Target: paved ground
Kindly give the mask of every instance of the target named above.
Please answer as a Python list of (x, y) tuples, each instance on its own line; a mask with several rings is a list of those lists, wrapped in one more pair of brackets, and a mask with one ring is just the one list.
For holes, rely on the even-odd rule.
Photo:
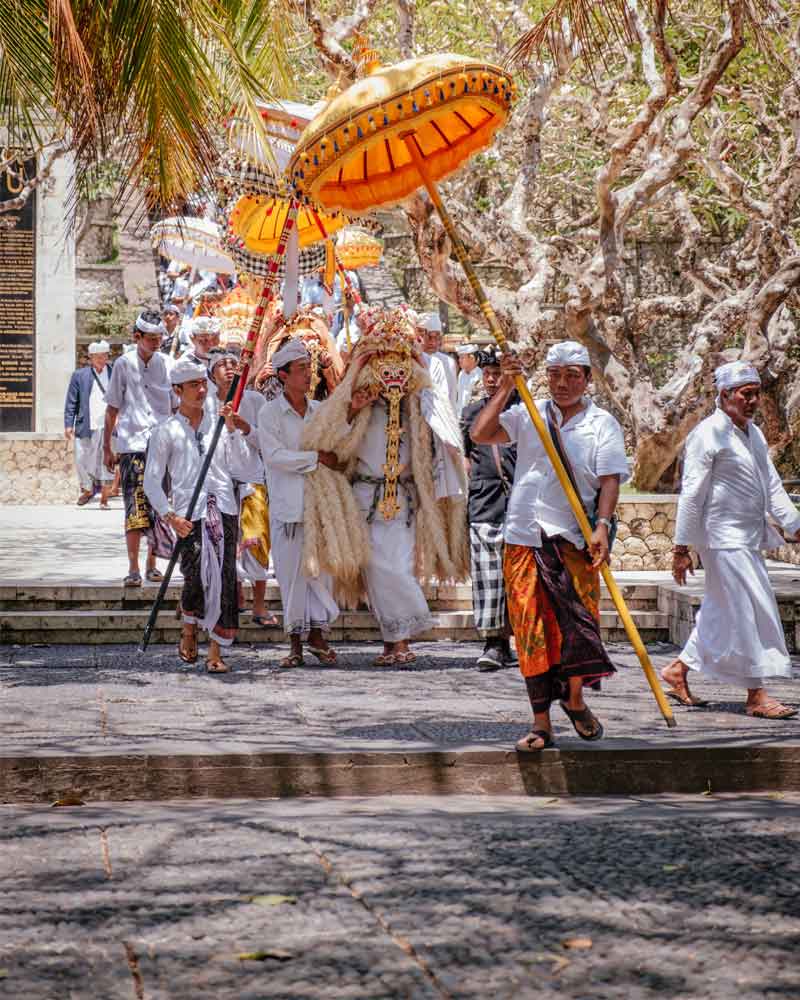
[(23, 1000), (334, 1000), (569, 998), (573, 1000), (747, 1000), (800, 997), (800, 798), (783, 797), (582, 800), (449, 798), (322, 802), (232, 802), (58, 809), (6, 807), (0, 809), (3, 866), (0, 878), (0, 996)]
[[(0, 755), (86, 755), (178, 753), (250, 753), (268, 750), (294, 752), (508, 749), (526, 731), (530, 716), (522, 681), (516, 669), (481, 675), (473, 666), (479, 644), (440, 642), (416, 644), (420, 661), (410, 668), (372, 666), (378, 645), (338, 645), (340, 665), (334, 669), (311, 662), (306, 668), (286, 671), (277, 665), (286, 647), (273, 645), (236, 647), (229, 657), (235, 671), (226, 676), (212, 676), (178, 661), (174, 647), (152, 646), (145, 655), (133, 646), (0, 647), (0, 688), (5, 723), (0, 728)], [(626, 645), (610, 648), (619, 672), (600, 693), (587, 696), (606, 726), (608, 738), (590, 746), (577, 738), (558, 709), (554, 714), (561, 747), (575, 749), (669, 748), (776, 742), (800, 743), (800, 719), (777, 723), (747, 718), (733, 689), (698, 682), (697, 691), (712, 699), (709, 710), (677, 708), (678, 728), (667, 731), (634, 655)], [(786, 681), (772, 686), (776, 695), (796, 704), (800, 691), (795, 683)], [(671, 647), (662, 646), (651, 652), (656, 667), (664, 664), (675, 654)]]

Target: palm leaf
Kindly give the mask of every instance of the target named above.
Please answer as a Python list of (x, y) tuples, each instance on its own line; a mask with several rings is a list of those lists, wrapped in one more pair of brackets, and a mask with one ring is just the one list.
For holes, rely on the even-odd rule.
[(50, 139), (49, 129), (42, 129), (51, 122), (54, 87), (51, 41), (48, 26), (47, 0), (1, 0), (0, 5), (0, 105), (6, 146), (29, 150)]

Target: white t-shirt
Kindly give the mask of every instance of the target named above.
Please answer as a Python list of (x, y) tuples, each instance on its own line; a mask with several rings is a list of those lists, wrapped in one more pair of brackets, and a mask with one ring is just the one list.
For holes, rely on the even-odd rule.
[[(540, 547), (542, 530), (549, 536), (560, 535), (580, 548), (584, 547), (584, 539), (563, 489), (549, 460), (524, 404), (520, 403), (504, 411), (499, 418), (511, 441), (518, 446), (514, 481), (507, 508), (504, 535), (506, 543)], [(562, 426), (560, 410), (553, 405), (553, 412), (559, 424), (563, 446), (569, 459), (586, 509), (592, 514), (601, 476), (618, 474), (622, 485), (629, 477), (622, 428), (611, 414), (585, 398), (586, 407)], [(536, 404), (546, 425), (546, 400), (537, 400)]]

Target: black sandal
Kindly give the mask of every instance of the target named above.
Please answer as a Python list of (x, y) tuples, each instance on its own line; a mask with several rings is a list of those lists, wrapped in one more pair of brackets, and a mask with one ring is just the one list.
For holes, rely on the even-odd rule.
[[(561, 707), (570, 720), (577, 735), (582, 739), (588, 741), (595, 741), (601, 739), (604, 734), (604, 729), (601, 723), (588, 707), (578, 710), (572, 710), (562, 701), (560, 703)], [(578, 729), (578, 723), (588, 727), (594, 724), (594, 732), (587, 734)]]
[[(542, 730), (533, 730), (514, 744), (517, 752), (524, 753), (537, 753), (547, 749), (555, 748), (555, 743), (550, 732)], [(542, 740), (542, 746), (532, 746), (531, 744), (538, 740)]]

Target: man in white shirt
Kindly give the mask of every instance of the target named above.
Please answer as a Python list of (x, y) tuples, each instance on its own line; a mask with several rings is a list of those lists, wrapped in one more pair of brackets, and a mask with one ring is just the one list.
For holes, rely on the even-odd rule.
[[(160, 535), (144, 490), (145, 457), (152, 429), (172, 416), (172, 397), (165, 356), (159, 352), (163, 330), (159, 312), (143, 311), (137, 318), (134, 330), (134, 349), (124, 353), (115, 363), (106, 396), (106, 410), (104, 432), (104, 463), (111, 470), (119, 463), (124, 501), (126, 539), (130, 570), (122, 585), (126, 587), (140, 587), (142, 582), (139, 566), (139, 553), (142, 535), (148, 535), (148, 550), (146, 577), (150, 582), (159, 582), (163, 577), (155, 567), (156, 554), (167, 559), (171, 552), (157, 544)], [(116, 455), (112, 450), (111, 441), (116, 428)]]
[(769, 697), (763, 684), (767, 678), (792, 676), (780, 615), (761, 551), (781, 544), (783, 539), (767, 522), (768, 515), (796, 542), (800, 531), (800, 515), (788, 495), (771, 460), (764, 435), (753, 422), (760, 398), (760, 376), (752, 365), (735, 361), (718, 367), (714, 376), (718, 393), (716, 411), (697, 426), (687, 439), (682, 486), (676, 521), (673, 575), (679, 585), (685, 584), (687, 573), (694, 573), (689, 547), (697, 549), (705, 572), (705, 592), (694, 629), (679, 658), (661, 672), (670, 688), (666, 694), (684, 705), (706, 704), (692, 695), (686, 682), (689, 669), (711, 679), (747, 688), (746, 713), (752, 717), (787, 720), (798, 712)]
[(440, 316), (435, 312), (430, 312), (421, 315), (418, 319), (416, 325), (423, 338), (423, 348), (426, 354), (432, 358), (436, 358), (440, 362), (446, 381), (446, 394), (455, 413), (458, 402), (458, 372), (455, 360), (447, 354), (441, 350), (443, 328)]
[[(243, 392), (238, 412), (239, 420), (237, 434), (241, 434), (243, 446), (232, 454), (231, 474), (238, 489), (239, 499), (240, 555), (237, 567), (240, 581), (249, 580), (253, 588), (252, 621), (262, 627), (276, 627), (278, 620), (267, 612), (265, 601), (269, 569), (270, 544), (269, 529), (269, 517), (264, 468), (260, 453), (257, 427), (259, 414), (266, 401), (260, 393), (247, 389)], [(210, 392), (206, 405), (215, 417), (224, 405), (239, 361), (239, 352), (217, 348), (210, 352), (208, 362), (209, 378), (217, 391)]]
[(457, 348), (458, 361), (460, 370), (457, 383), (456, 415), (459, 419), (464, 408), (472, 402), (474, 392), (479, 389), (482, 383), (482, 373), (478, 365), (479, 346), (467, 344)]
[(219, 346), (221, 332), (220, 323), (216, 318), (209, 316), (201, 316), (191, 320), (191, 346), (182, 356), (196, 363), (206, 364), (210, 352)]
[(521, 362), (513, 354), (502, 357), (503, 376), (499, 389), (477, 416), (470, 431), (473, 442), (480, 445), (517, 443), (517, 462), (505, 520), (504, 574), (509, 615), (516, 641), (517, 653), (534, 715), (532, 731), (516, 744), (519, 751), (534, 752), (553, 746), (550, 706), (558, 699), (581, 739), (596, 740), (603, 736), (603, 727), (583, 701), (583, 686), (598, 687), (601, 679), (616, 672), (601, 643), (599, 627), (600, 566), (609, 556), (609, 531), (621, 484), (629, 477), (623, 435), (619, 422), (585, 396), (592, 373), (587, 349), (577, 342), (565, 341), (551, 347), (545, 359), (551, 400), (536, 401), (556, 446), (566, 458), (587, 514), (597, 519), (588, 553), (580, 528), (523, 403), (503, 409), (514, 388), (514, 376), (523, 374)]
[(301, 439), (305, 425), (319, 404), (307, 398), (311, 383), (311, 360), (301, 340), (295, 337), (273, 355), (272, 363), (284, 389), (277, 397), (265, 403), (259, 414), (258, 436), (270, 500), (269, 518), (273, 563), (281, 594), (284, 630), (290, 636), (291, 650), (280, 664), (286, 668), (304, 665), (303, 642), (307, 636), (309, 652), (324, 664), (336, 663), (336, 653), (328, 645), (324, 635), (339, 615), (339, 608), (333, 597), (330, 577), (323, 573), (315, 578), (306, 577), (302, 567), (304, 532), (304, 476), (316, 470), (318, 462), (337, 469), (337, 457), (329, 452), (301, 450)]
[[(221, 647), (232, 646), (238, 627), (236, 553), (238, 541), (238, 508), (231, 471), (235, 449), (243, 447), (237, 431), (245, 424), (228, 404), (219, 411), (226, 421), (196, 504), (189, 519), (189, 504), (214, 433), (216, 421), (204, 406), (208, 388), (206, 367), (184, 358), (175, 363), (170, 376), (173, 388), (180, 401), (177, 412), (153, 431), (148, 451), (144, 480), (144, 490), (155, 512), (166, 520), (183, 541), (180, 554), (180, 565), (184, 580), (181, 602), (183, 626), (178, 652), (183, 662), (194, 663), (197, 658), (197, 630), (200, 625), (210, 634), (207, 668), (210, 673), (225, 673), (230, 669), (222, 658)], [(172, 507), (163, 488), (163, 480), (168, 473), (171, 484)]]
[(97, 483), (101, 484), (100, 508), (108, 509), (108, 498), (111, 492), (114, 473), (107, 469), (103, 461), (103, 434), (106, 404), (105, 398), (112, 370), (109, 364), (110, 346), (105, 340), (91, 343), (88, 349), (89, 365), (78, 369), (71, 378), (65, 404), (65, 437), (69, 440), (74, 438), (76, 467), (81, 492), (76, 505), (83, 506), (91, 500), (97, 490)]

